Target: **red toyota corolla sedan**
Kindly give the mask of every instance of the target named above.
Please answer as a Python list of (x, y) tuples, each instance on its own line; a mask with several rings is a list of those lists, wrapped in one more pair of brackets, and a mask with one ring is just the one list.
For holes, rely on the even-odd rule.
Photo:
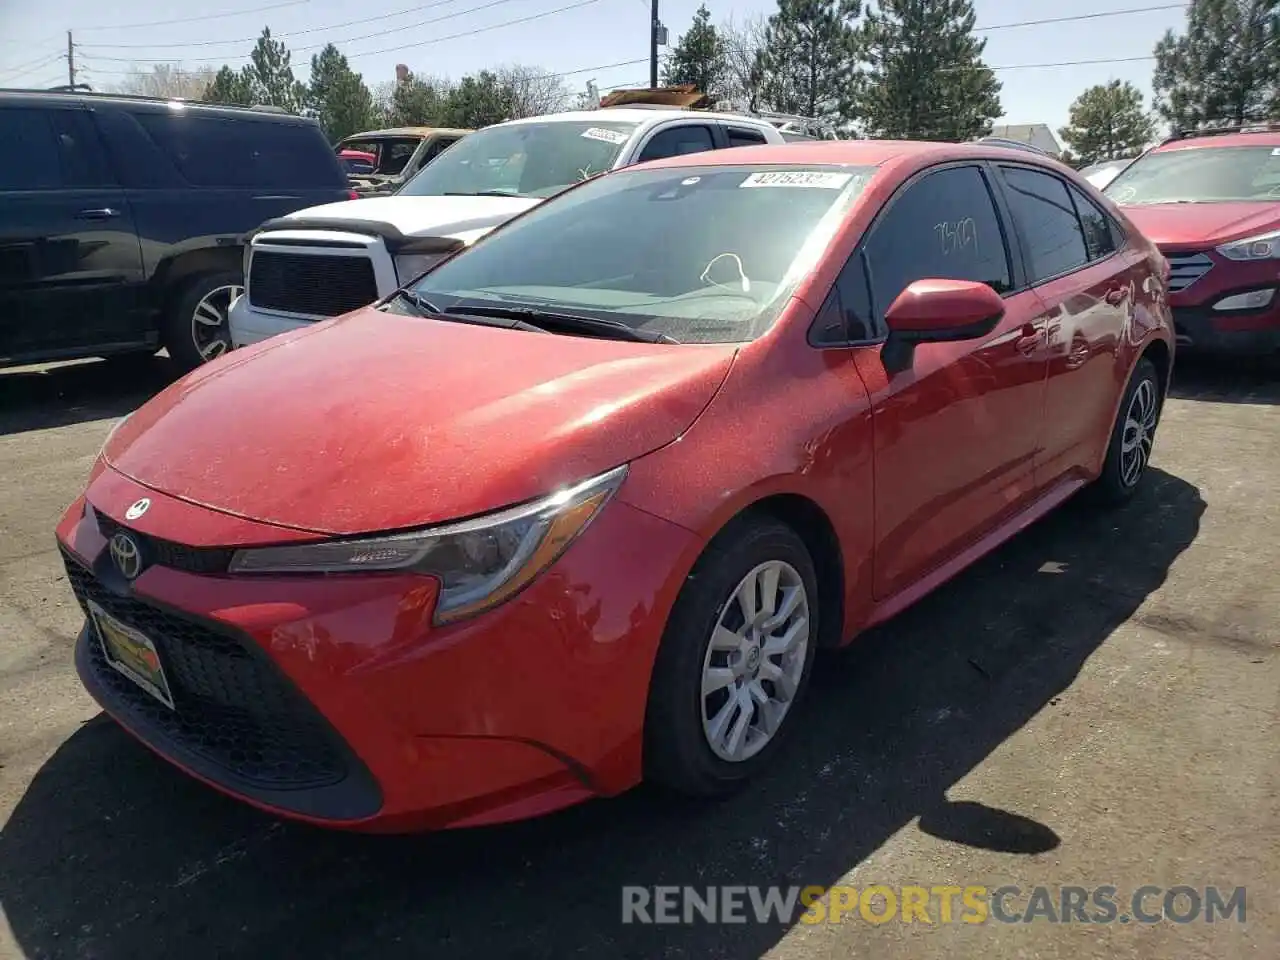
[(768, 766), (792, 726), (818, 649), (836, 647), (907, 606), (1085, 486), (1112, 503), (1129, 497), (1144, 475), (1174, 356), (1162, 258), (1113, 205), (1064, 167), (1033, 154), (987, 146), (861, 141), (734, 149), (668, 159), (589, 180), (512, 221), (382, 303), (233, 353), (176, 382), (117, 427), (57, 532), (73, 588), (88, 617), (74, 654), (86, 688), (121, 725), (162, 756), (216, 788), (270, 811), (327, 825), (382, 831), (470, 825), (527, 817), (652, 780), (697, 796), (727, 791)]

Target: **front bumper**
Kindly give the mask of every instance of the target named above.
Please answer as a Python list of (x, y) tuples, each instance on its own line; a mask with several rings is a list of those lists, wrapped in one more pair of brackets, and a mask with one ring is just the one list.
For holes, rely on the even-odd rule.
[(1280, 351), (1280, 304), (1260, 312), (1236, 312), (1217, 311), (1201, 306), (1174, 306), (1172, 311), (1178, 346), (1191, 351), (1227, 355), (1266, 355)]
[[(615, 499), (564, 556), (519, 596), (487, 614), (443, 629), (431, 625), (435, 581), (414, 575), (242, 578), (152, 565), (130, 584), (114, 573), (104, 537), (79, 500), (58, 526), (58, 538), (79, 600), (92, 599), (155, 641), (174, 693), (177, 716), (106, 665), (88, 626), (77, 643), (76, 663), (86, 688), (124, 728), (175, 765), (225, 793), (277, 814), (325, 825), (373, 831), (398, 831), (475, 825), (518, 819), (627, 789), (640, 780), (642, 731), (650, 672), (670, 604), (672, 572), (697, 551), (693, 535)], [(108, 469), (89, 487), (88, 498), (106, 518), (119, 518), (142, 490)], [(145, 520), (179, 511), (179, 503), (147, 489), (153, 504)], [(269, 542), (272, 528), (248, 532), (240, 520), (238, 543)], [(142, 535), (163, 536), (161, 530), (133, 528)]]
[(253, 309), (246, 295), (241, 295), (231, 303), (228, 313), (229, 332), (233, 348), (244, 347), (292, 330), (310, 326), (324, 318), (311, 319), (287, 317), (261, 312)]

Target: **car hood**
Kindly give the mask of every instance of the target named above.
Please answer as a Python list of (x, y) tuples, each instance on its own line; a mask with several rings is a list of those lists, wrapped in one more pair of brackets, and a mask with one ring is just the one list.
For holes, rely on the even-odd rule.
[(1185, 203), (1120, 206), (1124, 213), (1146, 237), (1163, 249), (1195, 248), (1200, 249), (1275, 229), (1280, 223), (1280, 204), (1275, 201), (1258, 202)]
[(518, 331), (390, 314), (368, 308), (229, 354), (178, 381), (133, 413), (111, 436), (103, 456), (113, 468), (149, 488), (228, 514), (295, 529), (342, 535), (412, 527), (476, 515), (543, 495), (649, 453), (679, 437), (709, 403), (730, 369), (735, 346), (657, 345)]
[(468, 242), (542, 202), (534, 198), (475, 196), (408, 196), (394, 195), (339, 202), (312, 207), (291, 213), (279, 221), (316, 219), (330, 221), (334, 220), (375, 221), (389, 224), (407, 236), (456, 238)]

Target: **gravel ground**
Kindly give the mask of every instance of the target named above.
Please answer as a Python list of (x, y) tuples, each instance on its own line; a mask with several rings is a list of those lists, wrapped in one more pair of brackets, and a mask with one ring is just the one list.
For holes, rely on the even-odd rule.
[[(75, 679), (69, 649), (81, 619), (52, 547), (54, 520), (78, 491), (110, 424), (166, 382), (160, 362), (117, 367), (96, 363), (0, 372), (0, 919), (0, 957), (156, 957), (533, 958), (684, 957), (873, 958), (1230, 958), (1279, 956), (1280, 710), (1280, 523), (1273, 486), (1280, 475), (1280, 371), (1185, 362), (1157, 443), (1155, 466), (1140, 496), (1124, 510), (1102, 515), (1071, 503), (821, 670), (802, 720), (807, 726), (773, 776), (732, 800), (704, 806), (674, 804), (644, 791), (513, 827), (408, 838), (351, 837), (275, 822), (192, 783), (147, 753), (101, 715)], [(1247, 922), (1127, 924), (868, 923), (853, 913), (841, 924), (621, 925), (622, 885), (689, 884), (1021, 887), (1115, 885), (1124, 898), (1142, 884), (1247, 887)]]

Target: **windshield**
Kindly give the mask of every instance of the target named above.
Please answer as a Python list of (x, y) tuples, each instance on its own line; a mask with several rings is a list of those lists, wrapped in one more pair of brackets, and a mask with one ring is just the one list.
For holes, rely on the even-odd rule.
[(592, 175), (610, 170), (622, 149), (634, 132), (637, 124), (630, 122), (584, 120), (509, 124), (491, 127), (469, 135), (428, 165), (402, 188), (400, 196), (436, 196), (454, 194), (498, 193), (518, 197), (545, 198)]
[(815, 265), (839, 224), (875, 171), (875, 167), (758, 165), (621, 171), (592, 181), (519, 217), (424, 276), (412, 289), (440, 309), (461, 312), (468, 306), (525, 306), (590, 316), (683, 342), (716, 343), (748, 341), (762, 334), (774, 320), (797, 283)]
[(1268, 201), (1280, 199), (1280, 149), (1269, 145), (1263, 146), (1190, 148), (1150, 153), (1134, 162), (1106, 186), (1105, 193), (1116, 202), (1127, 205), (1184, 202)]
[(376, 164), (373, 172), (380, 175), (395, 175), (402, 171), (422, 141), (422, 137), (403, 137), (399, 138), (353, 139), (342, 141), (339, 145), (339, 150), (353, 150), (374, 155)]

